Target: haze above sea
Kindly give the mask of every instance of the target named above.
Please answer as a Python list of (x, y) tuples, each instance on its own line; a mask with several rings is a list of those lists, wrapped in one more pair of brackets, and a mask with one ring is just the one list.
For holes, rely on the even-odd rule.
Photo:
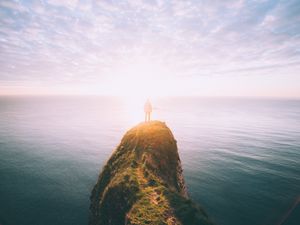
[[(177, 97), (151, 99), (154, 107), (153, 119), (165, 121), (172, 131), (177, 141), (184, 172), (185, 179), (191, 198), (202, 206), (217, 225), (277, 225), (300, 224), (300, 104), (300, 100), (274, 99)], [(72, 97), (0, 97), (0, 225), (77, 225), (88, 224), (89, 196), (101, 169), (126, 131), (143, 120), (143, 105), (113, 97)]]

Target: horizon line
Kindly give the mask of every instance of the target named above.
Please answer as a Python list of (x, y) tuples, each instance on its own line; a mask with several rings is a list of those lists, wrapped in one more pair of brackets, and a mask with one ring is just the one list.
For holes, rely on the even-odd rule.
[[(263, 99), (268, 100), (266, 99), (275, 100), (300, 100), (300, 97), (296, 96), (244, 96), (231, 96), (211, 95), (165, 95), (163, 96), (156, 96), (150, 97), (150, 99), (169, 98), (212, 98), (235, 99)], [(129, 96), (116, 95), (96, 94), (0, 94), (0, 97), (98, 97), (119, 98), (126, 98)]]

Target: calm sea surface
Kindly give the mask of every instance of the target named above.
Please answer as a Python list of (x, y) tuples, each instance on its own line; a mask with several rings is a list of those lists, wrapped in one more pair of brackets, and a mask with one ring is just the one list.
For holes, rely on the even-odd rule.
[[(225, 99), (202, 98), (173, 98), (169, 99), (153, 99), (154, 110), (153, 117), (166, 122), (173, 132), (178, 142), (179, 152), (183, 165), (185, 178), (191, 197), (205, 208), (211, 218), (219, 225), (281, 225), (300, 224), (300, 101), (292, 100)], [(85, 225), (88, 220), (89, 196), (100, 170), (126, 131), (143, 119), (142, 105), (135, 105), (117, 98), (99, 97), (0, 97), (0, 225)]]

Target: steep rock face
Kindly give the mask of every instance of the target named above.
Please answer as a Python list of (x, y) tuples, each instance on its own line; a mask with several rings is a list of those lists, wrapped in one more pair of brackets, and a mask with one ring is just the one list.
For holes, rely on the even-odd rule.
[(189, 200), (182, 173), (182, 169), (176, 142), (170, 130), (164, 123), (157, 121), (142, 123), (128, 131), (121, 140), (121, 142), (104, 167), (95, 186), (92, 191), (91, 198), (89, 225), (137, 225), (148, 224), (159, 225), (168, 224), (201, 225), (212, 224), (204, 211), (200, 207)]

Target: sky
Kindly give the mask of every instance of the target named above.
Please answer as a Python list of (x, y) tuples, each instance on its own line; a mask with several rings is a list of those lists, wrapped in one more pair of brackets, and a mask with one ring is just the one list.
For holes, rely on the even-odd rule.
[(201, 96), (240, 96), (300, 98), (300, 0), (213, 0), (175, 1), (151, 0), (147, 1), (135, 0), (9, 0), (0, 0), (0, 95), (64, 94), (77, 95), (85, 94), (89, 95), (154, 96), (184, 95)]

